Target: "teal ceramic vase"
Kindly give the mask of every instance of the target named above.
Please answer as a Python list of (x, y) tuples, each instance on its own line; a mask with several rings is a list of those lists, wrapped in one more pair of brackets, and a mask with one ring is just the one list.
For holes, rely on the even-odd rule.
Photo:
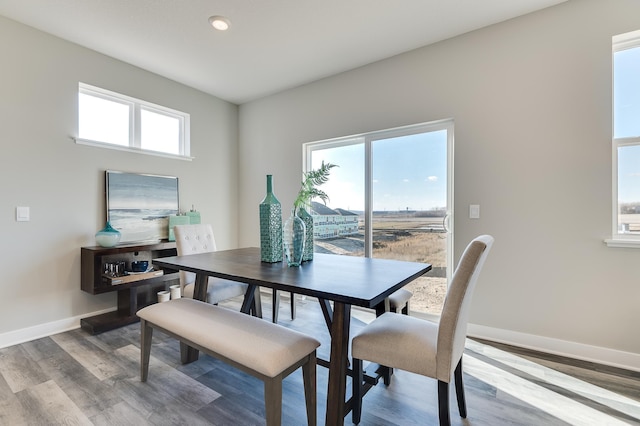
[(305, 227), (305, 241), (303, 254), (302, 261), (309, 261), (313, 260), (314, 246), (313, 221), (313, 216), (304, 208), (300, 208), (298, 211), (298, 217), (300, 217), (304, 223)]
[(259, 206), (260, 224), (260, 239), (261, 261), (271, 263), (280, 262), (283, 258), (283, 244), (282, 239), (283, 235), (282, 226), (282, 216), (281, 205), (273, 193), (272, 175), (267, 175), (267, 192), (265, 197)]
[(284, 224), (283, 233), (283, 243), (285, 256), (288, 266), (299, 266), (301, 265), (304, 252), (305, 242), (305, 225), (303, 220), (295, 214), (292, 208), (291, 214)]
[(118, 244), (121, 238), (121, 232), (112, 227), (109, 221), (107, 221), (105, 228), (104, 228), (96, 233), (95, 237), (97, 244), (103, 247), (113, 247)]

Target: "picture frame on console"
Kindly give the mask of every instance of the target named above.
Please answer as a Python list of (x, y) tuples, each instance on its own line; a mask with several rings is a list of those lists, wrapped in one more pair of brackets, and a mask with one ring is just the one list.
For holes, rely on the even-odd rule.
[(179, 186), (177, 177), (109, 170), (105, 170), (105, 176), (107, 221), (122, 234), (120, 243), (146, 242), (155, 242), (168, 239), (168, 232), (169, 216), (179, 214)]

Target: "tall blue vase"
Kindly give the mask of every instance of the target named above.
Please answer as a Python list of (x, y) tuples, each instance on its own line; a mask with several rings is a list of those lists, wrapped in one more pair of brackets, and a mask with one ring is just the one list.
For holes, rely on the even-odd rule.
[(260, 224), (260, 237), (261, 261), (271, 263), (280, 262), (283, 258), (282, 223), (282, 216), (281, 205), (273, 193), (272, 179), (272, 175), (267, 175), (267, 194), (259, 206)]

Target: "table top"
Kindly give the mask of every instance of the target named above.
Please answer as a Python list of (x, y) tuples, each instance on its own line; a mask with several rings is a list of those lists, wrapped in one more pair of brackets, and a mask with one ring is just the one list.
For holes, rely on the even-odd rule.
[(260, 262), (260, 248), (252, 247), (181, 256), (176, 256), (153, 259), (154, 264), (164, 268), (183, 270), (231, 280), (359, 306), (373, 308), (391, 294), (416, 278), (431, 270), (431, 264), (383, 259), (314, 253), (314, 259), (297, 267), (288, 267), (286, 262), (270, 263)]

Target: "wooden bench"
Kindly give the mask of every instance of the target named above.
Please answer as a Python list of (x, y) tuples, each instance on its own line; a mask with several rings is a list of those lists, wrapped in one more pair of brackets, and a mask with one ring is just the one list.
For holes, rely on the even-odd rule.
[(141, 382), (147, 381), (153, 329), (156, 329), (190, 346), (264, 381), (266, 421), (267, 425), (280, 425), (282, 413), (282, 380), (298, 368), (302, 366), (308, 425), (316, 425), (316, 350), (320, 343), (315, 339), (306, 335), (252, 316), (192, 299), (183, 298), (147, 306), (136, 313), (141, 319)]

